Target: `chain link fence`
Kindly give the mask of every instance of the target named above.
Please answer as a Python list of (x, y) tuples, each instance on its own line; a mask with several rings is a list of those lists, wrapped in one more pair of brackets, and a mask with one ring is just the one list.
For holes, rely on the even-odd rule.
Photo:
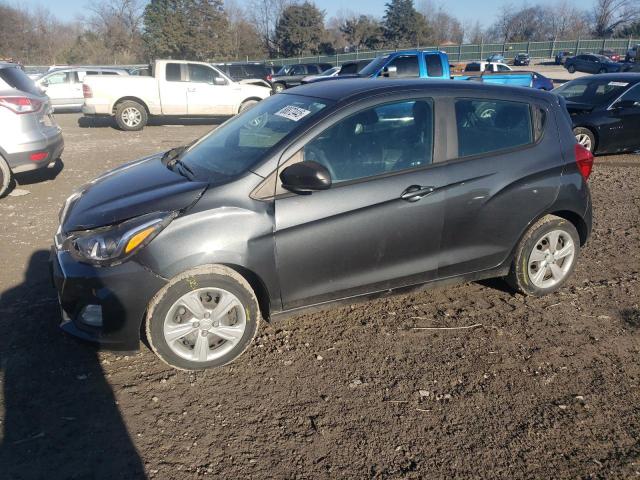
[[(633, 46), (640, 43), (640, 39), (628, 39), (586, 39), (533, 42), (499, 43), (427, 46), (406, 47), (404, 49), (437, 50), (447, 53), (452, 63), (483, 60), (494, 54), (499, 54), (507, 58), (513, 58), (517, 53), (524, 52), (529, 54), (533, 59), (553, 59), (558, 52), (568, 51), (575, 55), (583, 53), (597, 53), (602, 50), (611, 50), (624, 56), (627, 50)], [(403, 49), (387, 49), (385, 50), (360, 51), (331, 55), (304, 56), (285, 58), (253, 60), (275, 65), (281, 65), (301, 63), (330, 63), (334, 65), (340, 65), (345, 62), (354, 60), (371, 59)]]

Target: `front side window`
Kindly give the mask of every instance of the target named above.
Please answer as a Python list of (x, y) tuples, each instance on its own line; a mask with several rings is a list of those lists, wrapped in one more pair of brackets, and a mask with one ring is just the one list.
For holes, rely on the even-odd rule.
[(191, 82), (213, 84), (215, 83), (215, 79), (219, 77), (216, 71), (211, 68), (204, 65), (188, 63), (189, 81)]
[(629, 101), (640, 102), (640, 86), (636, 85), (623, 94), (619, 101)]
[(303, 65), (294, 65), (289, 73), (289, 75), (305, 75), (306, 73), (305, 69)]
[(531, 111), (528, 103), (497, 100), (474, 99), (462, 98), (455, 101), (456, 120), (458, 139), (458, 155), (461, 157), (481, 154), (508, 149), (533, 143)]
[(510, 71), (510, 68), (508, 66), (504, 65), (497, 65), (497, 70), (501, 72)]
[(479, 72), (480, 70), (480, 64), (476, 63), (471, 63), (466, 65), (464, 72)]
[(70, 83), (71, 77), (71, 72), (58, 72), (46, 77), (46, 82), (50, 85), (55, 85), (59, 84)]
[(388, 66), (395, 66), (397, 69), (397, 77), (419, 77), (419, 70), (418, 57), (415, 55), (409, 55), (405, 56), (400, 56), (395, 58)]
[(305, 146), (303, 150), (304, 161), (315, 161), (326, 167), (331, 175), (334, 184), (432, 164), (433, 139), (433, 112), (432, 101), (428, 99), (407, 100), (381, 105), (363, 110), (334, 124)]

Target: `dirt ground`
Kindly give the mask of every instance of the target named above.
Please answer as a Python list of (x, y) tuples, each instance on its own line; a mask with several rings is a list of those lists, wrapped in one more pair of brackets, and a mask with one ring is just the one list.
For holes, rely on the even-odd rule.
[[(595, 212), (594, 231), (567, 288), (540, 300), (511, 294), (500, 281), (460, 285), (309, 314), (262, 326), (256, 344), (234, 364), (215, 371), (187, 373), (170, 369), (145, 348), (132, 357), (101, 352), (60, 332), (55, 292), (49, 284), (47, 259), (59, 208), (74, 187), (123, 162), (190, 141), (212, 128), (211, 124), (148, 127), (141, 133), (123, 133), (108, 127), (88, 128), (78, 125), (78, 114), (59, 114), (66, 141), (63, 169), (49, 171), (47, 176), (22, 178), (13, 196), (0, 200), (0, 432), (0, 479), (41, 479), (344, 478), (626, 479), (640, 477), (640, 157), (631, 155), (598, 158), (591, 181)], [(435, 331), (412, 328), (432, 326), (452, 327), (482, 325), (466, 330)]]

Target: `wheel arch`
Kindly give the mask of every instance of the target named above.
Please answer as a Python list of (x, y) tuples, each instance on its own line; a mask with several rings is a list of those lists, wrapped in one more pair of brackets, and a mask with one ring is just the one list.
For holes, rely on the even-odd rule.
[(255, 101), (259, 102), (263, 99), (261, 98), (256, 96), (252, 96), (246, 98), (241, 101), (239, 106), (238, 108), (238, 112), (236, 113), (239, 113), (241, 108), (243, 104), (249, 101)]
[(145, 108), (147, 115), (151, 115), (148, 105), (141, 99), (137, 97), (133, 96), (125, 96), (127, 97), (122, 97), (115, 101), (112, 108), (112, 114), (115, 115), (118, 105), (126, 101), (132, 101), (136, 102), (140, 104)]

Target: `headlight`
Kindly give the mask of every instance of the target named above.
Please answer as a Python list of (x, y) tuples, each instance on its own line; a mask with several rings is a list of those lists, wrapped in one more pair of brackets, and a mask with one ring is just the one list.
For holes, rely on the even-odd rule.
[(98, 228), (81, 232), (71, 232), (69, 237), (65, 240), (63, 248), (69, 251), (73, 257), (80, 261), (100, 266), (115, 265), (121, 263), (147, 244), (175, 218), (176, 214), (163, 212), (145, 215), (128, 220), (116, 225)]

